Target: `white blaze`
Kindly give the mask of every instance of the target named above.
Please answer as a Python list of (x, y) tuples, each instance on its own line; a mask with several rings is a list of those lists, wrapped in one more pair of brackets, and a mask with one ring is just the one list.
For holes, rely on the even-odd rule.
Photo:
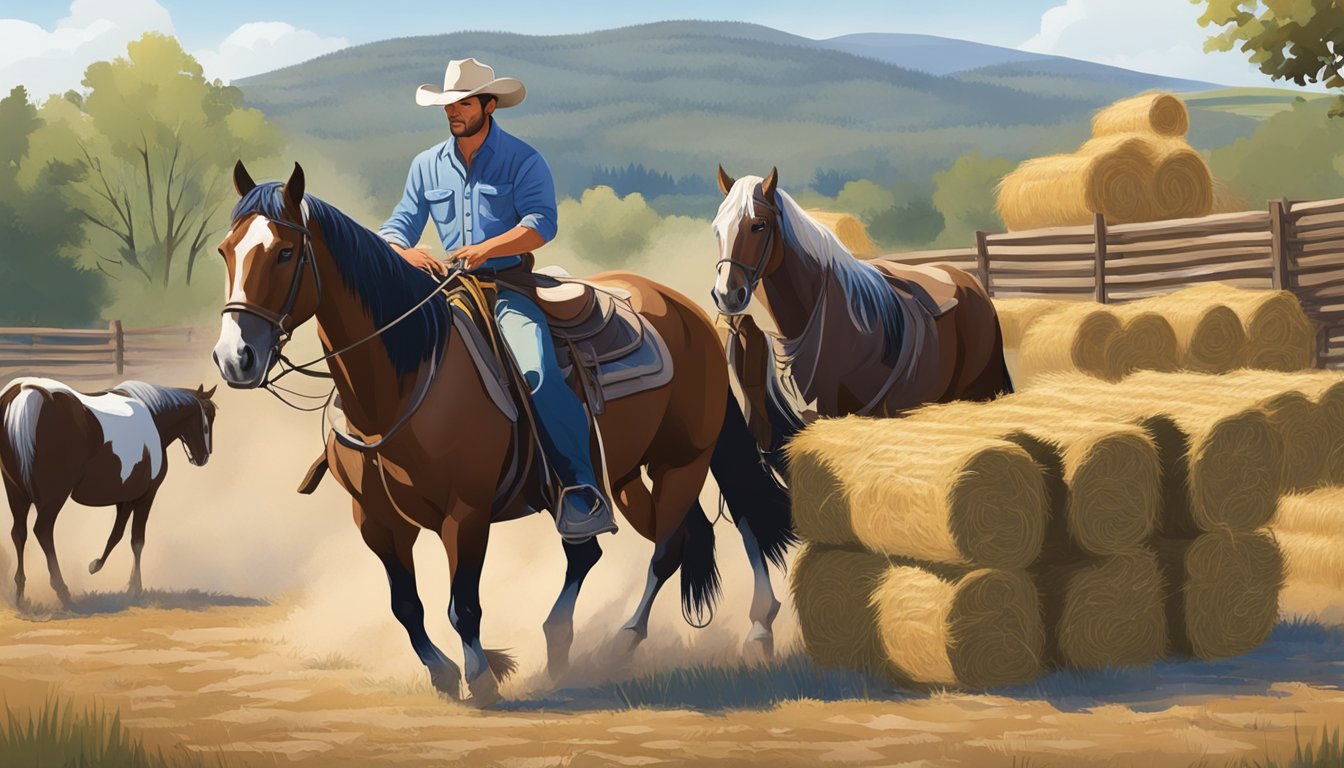
[(247, 301), (243, 284), (247, 263), (256, 248), (260, 247), (263, 252), (275, 244), (275, 235), (271, 228), (269, 220), (265, 216), (258, 215), (253, 218), (247, 230), (235, 248), (235, 262), (230, 295), (227, 301)]

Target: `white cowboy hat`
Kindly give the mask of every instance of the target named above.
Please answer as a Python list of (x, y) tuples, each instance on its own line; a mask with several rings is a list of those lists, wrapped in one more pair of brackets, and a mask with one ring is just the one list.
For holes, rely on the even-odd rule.
[(515, 106), (524, 100), (526, 91), (524, 86), (519, 80), (512, 78), (495, 78), (493, 69), (472, 57), (462, 60), (451, 60), (447, 66), (442, 90), (433, 84), (421, 84), (416, 91), (416, 103), (421, 106), (444, 106), (481, 93), (495, 95), (499, 109)]

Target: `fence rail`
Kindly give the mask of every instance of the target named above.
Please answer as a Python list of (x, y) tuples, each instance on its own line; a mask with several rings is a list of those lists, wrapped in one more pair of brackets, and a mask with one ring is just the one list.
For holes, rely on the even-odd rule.
[(1000, 233), (976, 232), (975, 247), (891, 254), (890, 258), (913, 264), (948, 263), (976, 274), (993, 296), (1091, 299), (1104, 303), (1124, 302), (1167, 293), (1195, 283), (1220, 282), (1244, 288), (1292, 290), (1318, 329), (1318, 355), (1323, 366), (1344, 368), (1344, 199), (1292, 202), (1276, 199), (1265, 210), (1218, 214), (1199, 218), (1109, 226), (1099, 213), (1091, 226), (1065, 227)]
[(203, 355), (198, 331), (188, 327), (124, 328), (119, 320), (113, 320), (106, 329), (73, 329), (30, 327), (0, 327), (0, 380), (26, 375), (48, 376), (71, 382), (112, 382), (121, 377), (160, 366), (197, 360)]

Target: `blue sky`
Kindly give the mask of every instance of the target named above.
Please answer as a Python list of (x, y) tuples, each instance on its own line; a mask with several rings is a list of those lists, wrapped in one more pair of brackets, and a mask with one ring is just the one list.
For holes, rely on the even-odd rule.
[(860, 32), (896, 32), (929, 34), (1081, 59), (1152, 73), (1230, 85), (1273, 86), (1239, 53), (1207, 55), (1202, 45), (1210, 33), (1195, 22), (1202, 8), (1185, 0), (870, 0), (822, 3), (817, 0), (682, 0), (678, 2), (564, 2), (533, 0), (454, 2), (275, 0), (0, 0), (0, 94), (21, 83), (39, 97), (78, 87), (87, 64), (123, 54), (127, 43), (149, 30), (175, 34), (202, 65), (207, 76), (227, 81), (289, 65), (352, 45), (389, 38), (470, 30), (500, 30), (537, 35), (581, 32), (669, 19), (746, 20), (815, 39)]

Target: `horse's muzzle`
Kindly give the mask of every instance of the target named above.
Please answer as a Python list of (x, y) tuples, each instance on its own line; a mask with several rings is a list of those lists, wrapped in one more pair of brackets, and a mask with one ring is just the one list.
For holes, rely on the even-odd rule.
[(747, 286), (743, 285), (723, 293), (716, 288), (711, 290), (711, 296), (718, 310), (725, 315), (736, 315), (746, 311), (751, 297), (751, 293)]
[(276, 328), (247, 313), (227, 312), (223, 314), (220, 337), (213, 351), (213, 359), (225, 382), (232, 388), (246, 389), (255, 388), (262, 384), (271, 365), (276, 339)]

